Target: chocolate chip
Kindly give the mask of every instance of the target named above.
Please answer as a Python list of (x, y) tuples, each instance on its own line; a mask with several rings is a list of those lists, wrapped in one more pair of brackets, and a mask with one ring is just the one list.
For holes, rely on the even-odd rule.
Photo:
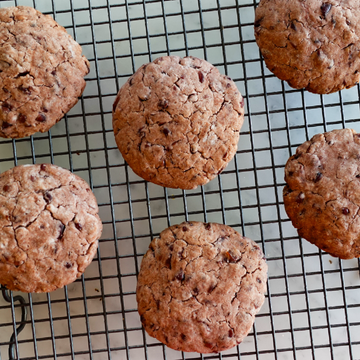
[(12, 110), (13, 106), (6, 102), (5, 101), (2, 105), (2, 109), (4, 112), (8, 112)]
[(65, 262), (65, 266), (68, 270), (69, 269), (72, 267), (72, 264), (67, 262), (66, 264)]
[(358, 174), (357, 173), (356, 178), (360, 178), (360, 174)]
[(189, 231), (187, 230), (189, 229), (185, 226), (182, 227), (183, 232)]
[(185, 276), (184, 272), (182, 271), (184, 270), (180, 270), (178, 274), (176, 275), (176, 279), (180, 281), (184, 280)]
[(41, 164), (40, 168), (42, 171), (46, 171), (46, 164)]
[(42, 223), (40, 226), (40, 229), (45, 229), (45, 227)]
[(156, 301), (157, 310), (160, 310), (160, 302), (161, 301), (157, 300)]
[(14, 125), (7, 122), (3, 122), (2, 125), (2, 130), (6, 129)]
[(263, 19), (263, 17), (261, 18), (256, 20), (254, 24), (255, 27), (259, 27)]
[(23, 114), (19, 114), (18, 118), (17, 119), (18, 122), (21, 123), (25, 123), (27, 119), (27, 116)]
[(50, 73), (54, 76), (56, 75), (56, 71), (54, 70)]
[(257, 278), (256, 281), (261, 284), (262, 282), (263, 281), (259, 278)]
[(9, 191), (10, 187), (9, 185), (5, 185), (3, 188), (3, 192), (4, 190), (5, 192)]
[(347, 18), (346, 23), (348, 25), (348, 27), (351, 23)]
[(213, 348), (213, 344), (209, 343), (205, 341), (204, 342), (205, 347), (212, 349)]
[(320, 180), (322, 177), (322, 173), (320, 172), (319, 171), (316, 175), (315, 179), (314, 180), (315, 183), (319, 181), (320, 181)]
[(182, 340), (185, 341), (186, 341), (187, 338), (185, 334), (182, 334), (180, 335)]
[(235, 263), (239, 260), (238, 259), (230, 250), (225, 252), (225, 256), (224, 261), (228, 263)]
[(193, 292), (195, 296), (199, 294), (199, 291), (197, 287), (196, 286), (193, 290)]
[(204, 80), (204, 76), (202, 72), (200, 71), (198, 72), (199, 80), (202, 84), (203, 83), (205, 79)]
[(39, 113), (37, 117), (36, 116), (36, 121), (40, 122), (44, 122), (46, 121), (46, 117), (43, 113)]
[(206, 231), (207, 230), (210, 230), (211, 228), (211, 224), (209, 223), (208, 222), (205, 226)]
[(211, 284), (209, 288), (208, 291), (209, 294), (213, 292), (212, 291), (216, 288), (217, 284), (212, 284), (212, 286)]
[(227, 83), (226, 87), (229, 88), (231, 87), (231, 84), (229, 83)]
[(168, 108), (169, 104), (169, 102), (165, 99), (161, 100), (159, 100), (158, 105), (159, 108), (164, 109)]
[(296, 26), (294, 22), (291, 22), (290, 26), (295, 32), (297, 30)]
[(332, 6), (330, 3), (323, 3), (321, 6), (321, 11), (323, 16), (326, 17), (326, 16), (330, 10)]
[(305, 197), (304, 193), (300, 192), (296, 199), (297, 204), (298, 203), (302, 203), (304, 201)]
[(163, 132), (165, 135), (166, 136), (168, 136), (170, 133), (170, 129), (169, 131), (166, 127), (165, 129), (164, 127)]
[(172, 256), (170, 255), (166, 260), (165, 262), (165, 266), (169, 268), (170, 270), (171, 268), (171, 260)]
[(230, 338), (233, 337), (233, 330), (231, 329), (229, 329), (228, 335)]
[(45, 192), (44, 194), (44, 198), (47, 203), (48, 203), (52, 200), (52, 196), (49, 192)]
[(350, 212), (350, 210), (348, 208), (344, 207), (343, 209), (342, 207), (342, 212), (344, 215), (348, 215)]
[(30, 87), (26, 88), (21, 85), (18, 87), (19, 90), (23, 92), (23, 93), (27, 95), (31, 95), (31, 93), (32, 87)]
[(48, 112), (48, 109), (44, 107), (42, 107), (42, 111), (46, 113)]
[(82, 225), (79, 223), (75, 222), (75, 226), (80, 232), (83, 228)]
[(60, 240), (63, 236), (65, 228), (66, 227), (62, 224), (60, 224), (59, 227), (59, 234), (57, 239)]
[(4, 87), (2, 88), (5, 93), (9, 93), (9, 90)]

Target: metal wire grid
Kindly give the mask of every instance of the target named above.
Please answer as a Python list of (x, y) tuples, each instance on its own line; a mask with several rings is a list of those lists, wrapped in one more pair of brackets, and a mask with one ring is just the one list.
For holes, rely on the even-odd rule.
[[(253, 24), (256, 1), (244, 0), (143, 0), (53, 0), (19, 1), (0, 1), (0, 7), (15, 5), (29, 5), (51, 15), (72, 34), (81, 45), (91, 64), (91, 72), (87, 78), (87, 87), (78, 104), (48, 133), (14, 141), (2, 139), (0, 143), (0, 172), (18, 164), (51, 162), (70, 169), (88, 181), (98, 199), (104, 230), (97, 257), (79, 280), (65, 288), (49, 294), (15, 294), (3, 290), (4, 300), (0, 300), (0, 359), (163, 359), (167, 360), (191, 358), (198, 359), (360, 359), (359, 264), (357, 260), (343, 261), (332, 258), (298, 237), (284, 211), (282, 197), (284, 163), (296, 147), (315, 133), (343, 127), (359, 128), (359, 87), (332, 95), (318, 96), (291, 89), (268, 72), (262, 61), (253, 37)], [(212, 221), (229, 224), (263, 246), (269, 265), (268, 295), (251, 333), (239, 347), (214, 355), (185, 354), (166, 348), (143, 332), (136, 310), (135, 287), (140, 261), (151, 239), (166, 227), (184, 220)], [(246, 119), (235, 158), (219, 177), (200, 189), (189, 191), (165, 189), (146, 182), (134, 175), (120, 156), (113, 138), (111, 123), (112, 103), (119, 88), (140, 65), (164, 54), (191, 55), (205, 58), (234, 79), (245, 97)], [(25, 328), (20, 334), (15, 331), (19, 326)], [(27, 308), (29, 315), (21, 314)]]

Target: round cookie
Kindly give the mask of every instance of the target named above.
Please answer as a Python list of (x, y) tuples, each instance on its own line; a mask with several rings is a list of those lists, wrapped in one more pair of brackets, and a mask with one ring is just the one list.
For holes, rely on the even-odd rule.
[(207, 61), (192, 57), (164, 56), (140, 67), (132, 77), (121, 88), (114, 103), (113, 112), (113, 126), (117, 145), (124, 158), (136, 174), (148, 181), (170, 188), (193, 189), (208, 182), (221, 173), (236, 153), (240, 129), (243, 123), (244, 107), (243, 99), (235, 84), (230, 78), (220, 74), (218, 70)]
[(359, 214), (360, 204), (360, 135), (351, 129), (343, 129), (316, 135), (310, 140), (298, 147), (296, 154), (290, 157), (285, 168), (285, 180), (287, 184), (283, 191), (285, 209), (299, 235), (333, 256), (345, 259), (360, 257), (360, 218)]
[(73, 40), (71, 36), (49, 16), (45, 15), (30, 7), (20, 6), (0, 9), (0, 106), (0, 136), (7, 138), (20, 138), (32, 135), (36, 132), (46, 132), (68, 112), (77, 102), (85, 87), (85, 81), (83, 77), (89, 72), (89, 63), (85, 57), (81, 55), (82, 50), (79, 44)]
[(267, 266), (263, 253), (255, 242), (243, 236), (228, 226), (214, 223), (186, 222), (179, 225), (172, 226), (161, 233), (159, 238), (153, 239), (142, 261), (138, 279), (137, 292), (138, 309), (143, 326), (148, 333), (171, 348), (187, 352), (214, 353), (228, 349), (240, 343), (251, 329), (255, 317), (263, 303), (267, 279)]
[(49, 292), (62, 287), (76, 280), (90, 263), (96, 253), (102, 229), (102, 224), (98, 214), (98, 206), (94, 195), (85, 181), (69, 171), (50, 164), (18, 166), (7, 171), (0, 175), (0, 284), (5, 285), (8, 289), (26, 292)]
[(268, 68), (279, 78), (288, 82), (290, 86), (298, 89), (304, 88), (313, 93), (324, 94), (335, 92), (345, 88), (350, 88), (359, 82), (360, 76), (360, 3), (354, 0), (330, 0), (326, 1), (316, 0), (305, 1), (301, 0), (261, 0), (256, 10), (255, 23), (255, 38)]

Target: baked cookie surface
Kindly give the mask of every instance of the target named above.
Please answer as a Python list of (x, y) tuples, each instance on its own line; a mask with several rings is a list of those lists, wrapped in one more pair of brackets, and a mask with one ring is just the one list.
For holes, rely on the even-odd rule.
[(143, 326), (149, 334), (173, 349), (190, 352), (209, 353), (219, 352), (230, 348), (240, 343), (249, 332), (253, 324), (255, 315), (263, 304), (267, 278), (267, 266), (262, 252), (256, 243), (240, 234), (228, 226), (213, 223), (185, 222), (179, 225), (172, 226), (161, 233), (159, 238), (155, 238), (151, 243), (142, 261), (137, 288), (138, 309)]
[(46, 132), (68, 112), (77, 102), (85, 87), (84, 77), (89, 71), (89, 63), (85, 57), (81, 55), (82, 50), (79, 44), (73, 40), (66, 30), (55, 22), (50, 16), (45, 15), (30, 7), (20, 6), (0, 9), (0, 106), (0, 136), (7, 138), (20, 138), (32, 135), (36, 132)]
[(345, 88), (350, 88), (359, 82), (360, 76), (360, 3), (356, 0), (330, 0), (326, 1), (316, 0), (307, 1), (297, 0), (262, 0), (256, 9), (255, 24), (255, 38), (268, 68), (279, 78), (286, 81), (294, 88), (304, 88), (313, 93), (323, 94), (335, 92)]
[(283, 193), (285, 209), (299, 235), (335, 257), (346, 259), (360, 257), (360, 218), (359, 214), (360, 204), (360, 135), (351, 129), (342, 129), (316, 135), (310, 140), (298, 147), (296, 154), (290, 157), (285, 168), (285, 180), (287, 184), (284, 189)]
[(26, 165), (16, 167), (7, 171), (0, 175), (0, 284), (5, 285), (8, 289), (26, 292), (49, 292), (75, 281), (90, 263), (96, 253), (102, 229), (102, 224), (98, 214), (98, 206), (94, 195), (85, 181), (69, 171), (50, 164)]
[(113, 116), (113, 126), (117, 145), (125, 160), (135, 173), (146, 180), (165, 187), (187, 189), (192, 189), (205, 184), (218, 175), (226, 166), (236, 153), (240, 129), (243, 123), (244, 107), (243, 99), (234, 82), (229, 78), (223, 75), (212, 65), (206, 61), (192, 57), (181, 58), (176, 56), (164, 56), (140, 67), (132, 77), (122, 86), (114, 103)]

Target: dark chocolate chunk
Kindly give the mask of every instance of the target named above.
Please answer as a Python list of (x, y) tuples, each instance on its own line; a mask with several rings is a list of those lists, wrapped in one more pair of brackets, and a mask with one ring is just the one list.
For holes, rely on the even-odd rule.
[(168, 100), (164, 99), (163, 100), (159, 100), (158, 105), (158, 106), (160, 109), (164, 109), (168, 108), (169, 104)]
[(320, 172), (319, 171), (316, 175), (315, 179), (314, 180), (315, 183), (319, 181), (320, 181), (320, 180), (322, 177), (322, 173)]
[(350, 212), (350, 210), (348, 208), (344, 207), (343, 209), (342, 207), (342, 212), (344, 215), (348, 215)]
[(20, 113), (17, 119), (18, 122), (21, 123), (25, 123), (27, 119), (27, 116), (23, 114)]
[(178, 274), (176, 275), (176, 279), (180, 281), (184, 280), (185, 276), (184, 272), (182, 271), (184, 270), (180, 270)]
[(330, 10), (332, 6), (330, 3), (323, 3), (321, 6), (321, 11), (323, 16), (326, 17), (326, 16)]
[(10, 187), (9, 185), (5, 185), (3, 188), (3, 192), (4, 190), (5, 192), (9, 191)]
[(63, 236), (65, 230), (65, 226), (62, 224), (60, 224), (59, 229), (59, 234), (57, 239), (60, 240)]
[(43, 113), (39, 113), (37, 117), (36, 116), (36, 121), (40, 122), (44, 122), (46, 121), (46, 117)]
[(170, 255), (166, 260), (165, 262), (165, 266), (169, 268), (170, 270), (171, 268), (171, 260), (172, 256)]
[(203, 83), (205, 79), (204, 76), (204, 74), (200, 71), (198, 72), (199, 80), (202, 84)]
[(2, 130), (6, 129), (14, 125), (7, 122), (3, 122), (2, 125)]
[(80, 223), (75, 222), (75, 227), (80, 231), (81, 231), (83, 227), (82, 226)]
[(2, 105), (2, 109), (4, 112), (8, 112), (12, 110), (13, 106), (6, 102), (5, 101)]
[(163, 132), (165, 135), (166, 136), (168, 136), (170, 133), (170, 129), (169, 131), (166, 127), (165, 129), (164, 127)]
[(52, 196), (49, 192), (45, 192), (44, 194), (44, 198), (47, 203), (48, 203), (52, 200)]
[(65, 265), (66, 268), (69, 269), (73, 266), (71, 263), (66, 262)]

